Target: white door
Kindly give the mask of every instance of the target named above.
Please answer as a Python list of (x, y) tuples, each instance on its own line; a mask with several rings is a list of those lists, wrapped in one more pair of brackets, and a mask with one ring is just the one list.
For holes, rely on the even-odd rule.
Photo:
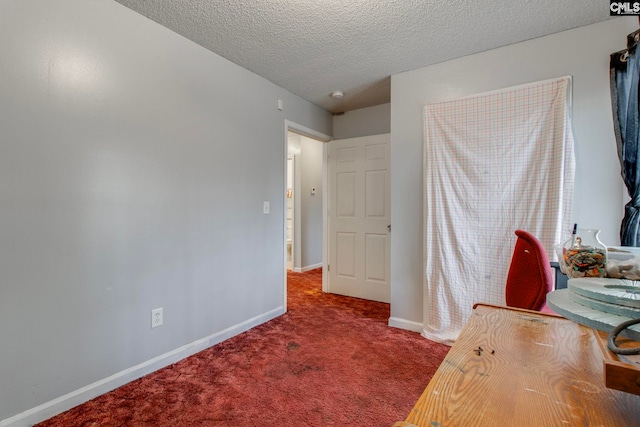
[(331, 141), (329, 145), (329, 205), (328, 209), (329, 269), (328, 292), (371, 300), (386, 302), (390, 302), (390, 183), (389, 134)]

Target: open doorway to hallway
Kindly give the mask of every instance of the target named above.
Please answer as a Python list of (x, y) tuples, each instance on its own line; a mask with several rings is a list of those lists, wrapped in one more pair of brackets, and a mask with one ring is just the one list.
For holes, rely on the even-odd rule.
[[(283, 191), (284, 199), (283, 230), (283, 308), (287, 312), (287, 271), (301, 272), (322, 266), (323, 291), (326, 289), (326, 255), (327, 245), (326, 240), (327, 222), (326, 163), (327, 147), (324, 143), (332, 140), (329, 135), (323, 134), (305, 126), (284, 120), (285, 131), (283, 140), (284, 148), (283, 164), (284, 168)], [(292, 205), (291, 218), (291, 232), (287, 231), (288, 202)], [(291, 168), (292, 184), (288, 187), (289, 164)], [(310, 181), (306, 175), (311, 172), (314, 178)], [(291, 242), (289, 255), (288, 235)], [(290, 268), (287, 261), (290, 256), (291, 262)], [(290, 197), (286, 196), (290, 187)], [(312, 152), (317, 154), (308, 157)]]
[(286, 230), (286, 263), (287, 269), (296, 272), (303, 272), (322, 267), (323, 263), (323, 219), (324, 215), (323, 198), (323, 166), (324, 152), (323, 142), (295, 132), (288, 131), (287, 140), (287, 166), (285, 224)]
[(286, 239), (286, 270), (292, 270), (293, 264), (294, 217), (295, 213), (294, 206), (294, 167), (295, 169), (294, 156), (288, 153), (287, 164), (286, 198), (285, 217)]

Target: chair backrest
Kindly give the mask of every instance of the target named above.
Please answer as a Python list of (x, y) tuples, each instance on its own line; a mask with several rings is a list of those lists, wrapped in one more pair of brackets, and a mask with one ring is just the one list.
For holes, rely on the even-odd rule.
[(507, 306), (540, 311), (545, 305), (547, 292), (552, 291), (553, 283), (551, 268), (548, 257), (543, 246), (535, 236), (525, 230), (515, 230), (517, 239), (507, 277), (505, 294)]

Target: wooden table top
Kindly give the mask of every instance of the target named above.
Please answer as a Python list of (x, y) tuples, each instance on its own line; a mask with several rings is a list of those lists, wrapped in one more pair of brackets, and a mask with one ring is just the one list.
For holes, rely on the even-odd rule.
[(603, 358), (594, 330), (563, 318), (530, 311), (477, 304), (469, 321), (404, 423), (398, 424), (430, 427), (507, 426), (640, 426), (640, 396), (606, 388), (603, 379)]

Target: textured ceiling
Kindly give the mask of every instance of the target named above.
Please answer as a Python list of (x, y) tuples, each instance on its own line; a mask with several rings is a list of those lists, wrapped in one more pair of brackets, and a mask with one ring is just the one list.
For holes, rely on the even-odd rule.
[[(604, 0), (460, 0), (454, 1), (432, 0), (115, 0), (118, 2), (210, 50), (333, 113), (386, 103), (390, 101), (390, 75), (494, 48), (609, 19), (609, 4)], [(345, 95), (342, 100), (331, 99), (330, 93), (335, 90), (343, 91)]]

